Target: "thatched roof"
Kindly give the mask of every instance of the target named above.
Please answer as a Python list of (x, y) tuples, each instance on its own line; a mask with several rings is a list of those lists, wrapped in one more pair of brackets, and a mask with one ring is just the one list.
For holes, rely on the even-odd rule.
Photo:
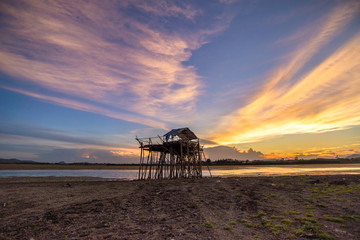
[(171, 138), (172, 139), (176, 136), (177, 136), (181, 139), (186, 140), (190, 140), (197, 139), (197, 136), (188, 128), (179, 128), (177, 129), (173, 129), (164, 135), (166, 142)]

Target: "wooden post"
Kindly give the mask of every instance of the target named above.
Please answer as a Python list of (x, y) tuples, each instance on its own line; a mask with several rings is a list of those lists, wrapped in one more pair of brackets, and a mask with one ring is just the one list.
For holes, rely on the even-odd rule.
[[(203, 149), (200, 145), (199, 139), (187, 128), (175, 129), (168, 133), (172, 134), (174, 133), (178, 134), (177, 131), (183, 131), (179, 135), (170, 135), (170, 141), (165, 141), (169, 135), (162, 137), (158, 136), (162, 143), (159, 143), (158, 139), (152, 142), (152, 138), (144, 139), (135, 138), (140, 144), (141, 149), (140, 153), (139, 179), (187, 178), (197, 178), (202, 177), (202, 165)], [(147, 151), (147, 158), (144, 152)], [(147, 162), (145, 164), (145, 157)], [(173, 137), (177, 136), (177, 138)]]

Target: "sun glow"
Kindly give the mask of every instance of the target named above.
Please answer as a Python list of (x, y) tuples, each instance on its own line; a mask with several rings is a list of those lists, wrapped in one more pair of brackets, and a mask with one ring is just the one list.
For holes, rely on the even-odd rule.
[(295, 52), (289, 64), (278, 68), (265, 83), (262, 90), (258, 96), (246, 106), (224, 117), (212, 140), (220, 144), (226, 144), (258, 141), (280, 135), (303, 133), (317, 133), (345, 129), (360, 124), (360, 104), (360, 86), (359, 82), (360, 74), (360, 34), (356, 34), (346, 43), (310, 71), (299, 77), (295, 77), (303, 66), (318, 52), (321, 47), (332, 39), (348, 21), (358, 8), (358, 4), (354, 10), (349, 7), (339, 9), (330, 16), (328, 22), (324, 24), (319, 34)]

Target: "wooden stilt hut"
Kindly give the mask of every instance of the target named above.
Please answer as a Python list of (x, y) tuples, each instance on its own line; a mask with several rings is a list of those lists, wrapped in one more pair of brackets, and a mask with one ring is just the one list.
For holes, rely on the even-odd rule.
[(174, 129), (165, 134), (164, 136), (136, 139), (139, 142), (141, 151), (140, 156), (140, 162), (138, 179), (157, 179), (190, 178), (198, 178), (202, 177), (202, 164), (203, 148), (200, 144), (199, 140), (195, 134), (188, 128), (181, 128), (177, 129)]

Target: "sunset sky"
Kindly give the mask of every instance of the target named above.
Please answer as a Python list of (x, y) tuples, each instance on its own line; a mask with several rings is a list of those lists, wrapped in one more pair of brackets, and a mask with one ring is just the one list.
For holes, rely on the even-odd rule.
[(137, 162), (139, 151), (135, 138), (162, 135), (173, 128), (190, 127), (202, 141), (210, 158), (264, 159), (287, 158), (345, 157), (360, 153), (360, 1), (311, 1), (239, 1), (233, 0), (205, 1), (39, 1), (6, 0), (0, 3), (0, 158), (13, 158), (52, 162), (101, 162), (118, 163)]

